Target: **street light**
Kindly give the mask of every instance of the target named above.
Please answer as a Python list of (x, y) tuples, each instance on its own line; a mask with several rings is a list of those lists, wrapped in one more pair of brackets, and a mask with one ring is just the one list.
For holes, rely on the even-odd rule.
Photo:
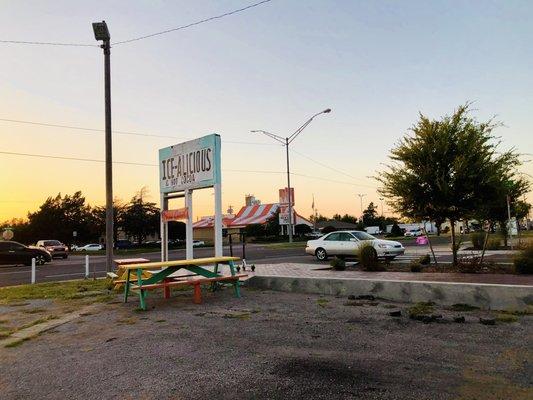
[(361, 219), (363, 226), (364, 224), (364, 220), (363, 205), (362, 201), (364, 196), (366, 196), (366, 194), (357, 194), (357, 197), (358, 195), (360, 199), (361, 213)]
[(289, 148), (289, 144), (311, 123), (313, 119), (319, 115), (328, 113), (332, 112), (330, 108), (324, 110), (313, 115), (292, 134), (289, 136), (284, 138), (278, 135), (262, 130), (251, 130), (252, 133), (261, 133), (283, 144), (286, 148), (287, 181), (288, 191), (288, 201), (289, 223), (289, 242), (293, 242), (293, 232), (292, 213), (290, 175)]
[(96, 41), (104, 41), (100, 47), (103, 49), (104, 57), (105, 89), (105, 165), (106, 187), (106, 269), (109, 273), (112, 269), (113, 257), (113, 196), (112, 173), (112, 146), (111, 123), (111, 97), (110, 74), (110, 34), (106, 22), (96, 22), (92, 24)]
[(383, 197), (379, 197), (379, 199), (381, 203), (381, 214), (382, 218), (384, 216), (383, 207), (383, 202), (384, 198)]

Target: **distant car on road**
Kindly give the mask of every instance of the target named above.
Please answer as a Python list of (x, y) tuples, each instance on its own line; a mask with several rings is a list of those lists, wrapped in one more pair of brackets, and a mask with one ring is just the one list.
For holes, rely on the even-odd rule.
[(197, 240), (193, 240), (193, 247), (201, 246), (205, 246), (205, 242), (203, 241)]
[(100, 244), (87, 244), (87, 245), (79, 247), (77, 247), (77, 251), (97, 251), (102, 250), (105, 248)]
[(394, 241), (378, 239), (362, 231), (335, 231), (315, 240), (311, 240), (307, 242), (306, 253), (311, 255), (315, 255), (317, 259), (321, 261), (325, 260), (330, 256), (336, 256), (355, 257), (360, 246), (364, 243), (371, 243), (378, 257), (393, 260), (396, 256), (404, 254), (405, 249), (401, 243)]
[(317, 239), (324, 235), (320, 232), (310, 232), (303, 235), (306, 237), (311, 238)]
[(406, 237), (415, 237), (422, 236), (423, 234), (423, 232), (421, 228), (417, 228), (419, 229), (413, 229), (405, 232), (404, 235)]
[(51, 254), (52, 258), (56, 257), (60, 257), (64, 259), (68, 258), (68, 254), (69, 250), (66, 245), (57, 240), (39, 240), (36, 245), (47, 250)]
[(32, 261), (34, 257), (37, 265), (43, 265), (47, 262), (52, 262), (52, 255), (44, 248), (30, 246), (26, 246), (20, 243), (12, 241), (0, 241), (0, 264), (5, 265), (31, 265)]

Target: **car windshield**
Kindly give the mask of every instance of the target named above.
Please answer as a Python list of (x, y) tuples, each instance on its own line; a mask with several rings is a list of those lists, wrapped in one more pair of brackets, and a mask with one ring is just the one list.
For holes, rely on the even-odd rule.
[(359, 231), (351, 231), (353, 232), (349, 232), (353, 235), (358, 239), (361, 240), (372, 240), (376, 239), (375, 237), (365, 232)]
[(48, 241), (44, 241), (44, 246), (57, 246), (62, 244), (59, 241), (55, 240), (46, 240)]

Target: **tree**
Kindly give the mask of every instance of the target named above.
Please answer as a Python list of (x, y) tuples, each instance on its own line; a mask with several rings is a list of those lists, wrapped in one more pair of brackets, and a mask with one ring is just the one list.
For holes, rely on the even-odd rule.
[(330, 225), (327, 226), (326, 226), (322, 229), (322, 233), (325, 234), (336, 231), (336, 228)]
[(392, 161), (387, 170), (380, 173), (376, 179), (382, 184), (380, 194), (389, 199), (388, 205), (403, 216), (420, 220), (443, 221), (449, 219), (451, 228), (453, 263), (457, 263), (457, 246), (455, 238), (455, 223), (462, 219), (472, 218), (486, 204), (494, 202), (497, 197), (493, 190), (504, 177), (514, 177), (516, 168), (519, 163), (518, 157), (513, 150), (500, 152), (498, 148), (499, 143), (492, 133), (494, 129), (500, 125), (491, 120), (481, 123), (469, 116), (469, 104), (458, 107), (453, 115), (444, 117), (439, 120), (432, 120), (421, 114), (418, 121), (411, 129), (411, 134), (406, 134), (391, 152), (390, 157)]
[(266, 222), (264, 227), (266, 236), (278, 236), (280, 233), (280, 229), (279, 218), (280, 210), (278, 209)]
[(134, 237), (138, 244), (140, 244), (145, 240), (147, 236), (158, 232), (160, 227), (160, 211), (156, 204), (151, 202), (146, 202), (144, 199), (147, 193), (146, 189), (142, 188), (132, 199), (126, 206), (122, 214), (122, 225), (125, 232), (129, 235)]
[(298, 224), (296, 225), (295, 226), (295, 231), (296, 235), (302, 236), (308, 233), (312, 233), (312, 229), (309, 225), (305, 224)]
[(55, 197), (49, 197), (40, 207), (38, 211), (28, 214), (28, 218), (29, 232), (33, 240), (46, 239), (56, 239), (66, 243), (71, 243), (73, 239), (73, 232), (76, 232), (77, 236), (80, 240), (87, 240), (91, 238), (90, 222), (91, 220), (91, 211), (90, 206), (86, 204), (85, 198), (79, 190), (71, 196), (66, 194), (63, 198), (60, 193)]
[[(106, 225), (106, 206), (96, 206), (91, 210), (90, 227), (91, 235), (93, 238), (98, 239), (105, 235)], [(118, 230), (122, 227), (123, 215), (126, 207), (119, 200), (115, 199), (113, 203), (113, 239), (115, 243), (118, 238)]]
[(372, 226), (379, 225), (379, 218), (376, 216), (378, 215), (377, 208), (374, 204), (373, 202), (370, 202), (368, 206), (363, 212), (362, 221), (365, 227), (366, 226)]
[(356, 224), (358, 220), (357, 221), (357, 217), (348, 214), (344, 214), (340, 219), (340, 221), (348, 223)]
[(264, 237), (265, 235), (265, 230), (264, 225), (260, 224), (249, 224), (244, 228), (244, 232), (247, 238), (254, 237), (252, 238)]

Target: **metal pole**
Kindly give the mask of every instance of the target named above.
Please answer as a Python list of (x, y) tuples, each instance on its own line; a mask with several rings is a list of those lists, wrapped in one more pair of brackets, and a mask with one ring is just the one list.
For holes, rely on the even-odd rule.
[(287, 137), (285, 140), (286, 151), (287, 167), (287, 175), (288, 197), (288, 202), (289, 222), (288, 226), (289, 230), (289, 243), (292, 243), (293, 239), (293, 235), (292, 214), (291, 195), (290, 174), (289, 151), (289, 140)]
[(111, 91), (110, 52), (110, 39), (106, 39), (103, 45), (105, 65), (105, 162), (106, 192), (106, 272), (112, 271), (113, 259), (113, 236), (114, 231), (113, 224), (113, 183), (112, 160), (112, 143), (111, 120)]
[(35, 284), (36, 278), (36, 259), (34, 258), (32, 258), (31, 263), (31, 284)]
[(89, 269), (89, 255), (85, 255), (85, 279), (88, 279), (89, 277), (90, 272)]
[(506, 196), (507, 202), (507, 206), (508, 218), (507, 227), (509, 240), (509, 244), (512, 251), (513, 248), (512, 241), (512, 231), (511, 220), (510, 201), (510, 195)]

